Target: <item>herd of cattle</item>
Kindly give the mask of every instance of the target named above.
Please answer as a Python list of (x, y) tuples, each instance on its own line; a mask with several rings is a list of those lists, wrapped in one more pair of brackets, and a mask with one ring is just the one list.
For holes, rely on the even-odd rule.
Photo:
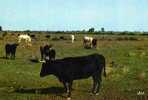
[[(10, 58), (8, 57), (15, 59), (15, 57), (16, 49), (19, 44), (22, 40), (26, 40), (24, 41), (29, 45), (31, 45), (31, 37), (27, 34), (20, 34), (22, 35), (18, 35), (18, 43), (7, 43), (5, 46), (5, 48), (6, 58)], [(91, 48), (96, 48), (97, 46), (97, 39), (92, 37), (86, 36), (84, 36), (83, 39), (83, 44), (84, 48), (88, 48), (86, 49)], [(42, 61), (43, 59), (46, 60), (50, 58), (48, 57), (49, 58), (45, 57), (45, 55), (49, 56), (49, 53), (46, 53), (51, 49), (51, 45), (47, 45), (43, 46), (40, 46), (41, 58)], [(70, 35), (71, 39), (71, 43), (74, 43), (75, 39), (75, 36), (74, 35)], [(55, 51), (51, 50), (52, 51), (54, 52)]]
[[(96, 95), (98, 94), (101, 82), (102, 81), (101, 76), (103, 69), (104, 71), (104, 76), (106, 76), (105, 67), (105, 58), (103, 55), (97, 54), (93, 54), (85, 56), (75, 57), (69, 57), (61, 59), (55, 59), (56, 55), (56, 53), (55, 49), (53, 49), (52, 45), (43, 45), (45, 46), (40, 46), (41, 60), (42, 61), (44, 61), (41, 69), (40, 76), (43, 77), (47, 75), (53, 74), (54, 75), (58, 78), (60, 82), (62, 82), (68, 95), (68, 99), (70, 99), (71, 95), (72, 84), (74, 80), (82, 79), (87, 78), (91, 76), (93, 79), (93, 86), (92, 93)], [(25, 39), (26, 42), (31, 42), (31, 37), (28, 35), (19, 35), (18, 38), (18, 42), (19, 43), (10, 44), (6, 44), (5, 47), (6, 54), (6, 58), (10, 58), (9, 57), (14, 59), (15, 57), (16, 49), (22, 39)], [(85, 36), (83, 39), (84, 48), (96, 48), (97, 46), (97, 39), (95, 39), (91, 37)], [(71, 35), (71, 42), (74, 43), (75, 39), (75, 35)]]

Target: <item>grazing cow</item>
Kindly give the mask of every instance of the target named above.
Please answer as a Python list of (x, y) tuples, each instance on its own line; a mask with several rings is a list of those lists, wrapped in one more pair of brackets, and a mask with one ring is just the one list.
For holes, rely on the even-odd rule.
[(18, 36), (18, 41), (20, 44), (21, 40), (25, 40), (26, 43), (31, 42), (31, 37), (30, 36), (26, 34), (23, 34), (21, 35)]
[(37, 37), (33, 34), (29, 36), (32, 38), (36, 38)]
[(103, 55), (97, 54), (90, 54), (92, 55), (77, 57), (71, 57), (62, 59), (58, 59), (53, 61), (47, 62), (42, 64), (41, 72), (40, 73), (40, 77), (42, 77), (53, 74), (54, 75), (58, 78), (60, 82), (62, 82), (67, 92), (69, 100), (71, 96), (71, 94), (72, 84), (74, 80), (82, 79), (87, 78), (91, 76), (92, 76), (93, 80), (93, 86), (92, 93), (95, 95), (97, 95), (99, 91), (100, 85), (102, 80), (101, 75), (101, 74), (104, 69), (104, 76), (106, 76), (105, 67), (105, 59)]
[(64, 36), (60, 36), (60, 38), (59, 36), (60, 40), (64, 40)]
[(52, 37), (49, 35), (44, 36), (47, 38), (48, 38)]
[[(50, 48), (50, 50), (49, 50), (49, 55), (46, 55), (46, 59), (47, 59), (46, 61), (54, 61), (55, 60), (56, 52), (55, 49), (52, 48)], [(49, 60), (48, 60), (49, 59)]]
[(54, 49), (53, 50), (52, 45), (46, 45), (44, 46), (40, 46), (41, 60), (49, 61), (50, 60), (55, 60), (55, 57), (56, 53)]
[(92, 47), (95, 48), (97, 47), (97, 39), (95, 37), (92, 41)]
[(75, 37), (74, 35), (71, 35), (71, 42), (74, 43)]
[(93, 37), (91, 37), (85, 36), (83, 39), (84, 48), (92, 48), (92, 43)]
[(15, 59), (16, 49), (18, 45), (19, 44), (14, 43), (12, 44), (6, 44), (5, 47), (6, 58), (8, 59), (10, 56), (11, 59)]

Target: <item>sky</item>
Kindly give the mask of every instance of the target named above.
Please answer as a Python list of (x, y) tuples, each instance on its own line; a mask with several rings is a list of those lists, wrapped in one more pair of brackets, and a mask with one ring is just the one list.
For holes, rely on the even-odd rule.
[(106, 31), (148, 31), (148, 0), (0, 0), (0, 26), (2, 26), (3, 30), (26, 30), (47, 31), (62, 31), (79, 30), (83, 30), (83, 29), (87, 30), (92, 27), (96, 28), (94, 29), (96, 30), (100, 30), (102, 26), (103, 27), (104, 27)]

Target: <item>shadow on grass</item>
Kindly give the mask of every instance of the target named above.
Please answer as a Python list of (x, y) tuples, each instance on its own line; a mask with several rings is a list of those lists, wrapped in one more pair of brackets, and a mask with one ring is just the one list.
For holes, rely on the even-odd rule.
[(1, 57), (0, 58), (1, 59), (7, 59), (7, 58), (3, 56)]
[(37, 94), (61, 94), (65, 92), (64, 88), (60, 87), (51, 87), (49, 88), (26, 88), (16, 89), (15, 92), (20, 93), (24, 93)]
[(39, 60), (37, 59), (29, 59), (30, 62), (35, 63), (39, 63)]
[(65, 93), (65, 92), (64, 88), (60, 87), (51, 87), (49, 88), (25, 88), (17, 89), (13, 92), (24, 94), (37, 94), (41, 95), (39, 94), (43, 95), (41, 94), (46, 95), (55, 95), (60, 97), (61, 98), (66, 98), (68, 97), (64, 94), (64, 95), (62, 94)]
[(15, 60), (15, 58), (8, 57), (8, 59), (6, 56), (2, 56), (1, 58), (0, 56), (0, 59), (11, 60)]

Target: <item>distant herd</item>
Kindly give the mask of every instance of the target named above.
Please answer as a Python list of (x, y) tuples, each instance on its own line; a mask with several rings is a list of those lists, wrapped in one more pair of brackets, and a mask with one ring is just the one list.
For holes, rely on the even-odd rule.
[[(69, 57), (61, 59), (56, 59), (56, 52), (52, 45), (46, 44), (47, 45), (40, 46), (41, 61), (43, 61), (42, 67), (41, 69), (40, 76), (43, 77), (51, 74), (56, 76), (59, 80), (64, 86), (67, 93), (67, 99), (70, 99), (71, 97), (71, 92), (73, 81), (90, 77), (94, 78), (93, 79), (93, 86), (92, 93), (95, 95), (97, 95), (99, 91), (100, 85), (102, 80), (101, 76), (102, 72), (104, 72), (104, 76), (106, 76), (105, 67), (105, 58), (103, 55), (97, 54), (93, 54), (84, 56), (74, 57)], [(10, 58), (15, 59), (16, 48), (22, 40), (25, 40), (26, 43), (31, 43), (31, 36), (26, 34), (22, 34), (18, 36), (18, 43), (7, 43), (5, 46), (5, 48), (6, 58)], [(83, 44), (84, 48), (96, 48), (97, 46), (97, 39), (92, 37), (86, 36), (84, 36), (83, 39)], [(75, 35), (70, 35), (71, 39), (71, 43), (74, 43), (75, 41)]]
[[(15, 57), (16, 49), (19, 44), (19, 42), (20, 44), (22, 40), (25, 40), (26, 43), (31, 46), (32, 37), (35, 37), (35, 35), (22, 34), (20, 35), (19, 33), (18, 38), (18, 43), (7, 43), (5, 46), (5, 50), (6, 58), (11, 58), (15, 59)], [(88, 49), (91, 48), (96, 48), (97, 46), (97, 39), (89, 36), (84, 36), (83, 39), (83, 44), (84, 48)], [(42, 46), (40, 46), (41, 58), (42, 61), (44, 57), (44, 60), (48, 60), (47, 59), (47, 58), (45, 59), (45, 55), (50, 55), (46, 52), (49, 51), (45, 49), (49, 49), (50, 50), (52, 46), (50, 45), (44, 45), (44, 47)], [(71, 43), (74, 43), (75, 39), (75, 35), (71, 34), (73, 35), (70, 35), (71, 41)], [(53, 51), (52, 49), (51, 51)]]

